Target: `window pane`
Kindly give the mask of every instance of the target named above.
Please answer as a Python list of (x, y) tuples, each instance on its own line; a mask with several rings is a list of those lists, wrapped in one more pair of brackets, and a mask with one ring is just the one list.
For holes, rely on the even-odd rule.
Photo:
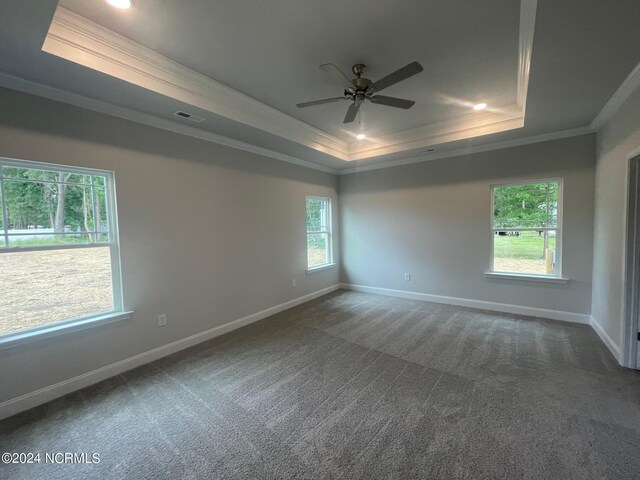
[[(5, 180), (4, 185), (9, 221), (8, 232), (10, 236), (10, 246), (39, 246), (76, 243), (85, 243), (110, 240), (103, 235), (96, 235), (96, 229), (106, 233), (108, 223), (106, 217), (106, 196), (104, 187), (92, 187), (88, 185), (69, 185), (62, 183), (44, 183), (29, 181)], [(71, 178), (69, 174), (52, 174), (63, 181)], [(75, 175), (78, 180), (86, 179), (90, 181), (92, 177)], [(21, 169), (27, 173), (32, 171)]]
[(328, 234), (324, 233), (321, 234), (317, 233), (307, 235), (308, 268), (309, 267), (324, 265), (329, 263), (329, 249)]
[(493, 188), (494, 211), (493, 228), (507, 228), (552, 227), (557, 226), (558, 190), (558, 182), (544, 182), (531, 184), (497, 187)]
[(494, 237), (494, 260), (493, 271), (500, 272), (521, 273), (550, 275), (555, 273), (556, 241), (556, 231), (521, 231), (519, 232), (495, 232)]
[(330, 249), (331, 245), (330, 238), (330, 212), (329, 214), (330, 203), (330, 199), (308, 197), (306, 201), (307, 250), (307, 264), (309, 268), (325, 265), (331, 262), (331, 254)]
[(0, 335), (15, 331), (49, 324), (74, 318), (113, 310), (113, 303), (110, 248), (104, 247), (41, 251), (9, 252), (0, 255)]
[(307, 223), (307, 232), (313, 232), (328, 231), (328, 201), (323, 199), (308, 198), (306, 203)]
[(105, 187), (106, 185), (106, 178), (101, 176), (94, 176), (93, 178), (93, 182), (94, 186), (98, 186)]
[(96, 242), (98, 237), (95, 232), (108, 232), (106, 217), (105, 191), (103, 187), (80, 186), (73, 186), (68, 186), (66, 190), (66, 198), (64, 208), (64, 232), (81, 234), (86, 237), (87, 241)]
[(90, 185), (91, 183), (91, 175), (72, 174), (65, 180), (69, 183), (74, 184), (81, 184)]
[(40, 169), (11, 167), (3, 167), (3, 176), (8, 179), (26, 179), (44, 182), (60, 182), (76, 184), (91, 184), (91, 176), (87, 175), (66, 173)]
[(92, 195), (90, 187), (78, 186), (67, 186), (64, 190), (65, 195), (64, 214), (64, 232), (90, 232), (94, 230), (93, 226), (92, 211)]
[(5, 197), (8, 216), (8, 225), (9, 233), (21, 233), (28, 230), (34, 232), (43, 231), (52, 232), (53, 220), (53, 207), (56, 200), (50, 185), (36, 182), (27, 182), (11, 180), (5, 180), (3, 184), (5, 191)]
[[(109, 232), (108, 221), (106, 197), (106, 191), (104, 187), (95, 186), (93, 189), (93, 196), (92, 211), (95, 216), (96, 231), (105, 233), (105, 234)], [(108, 241), (108, 235), (101, 236), (107, 238), (103, 241)]]

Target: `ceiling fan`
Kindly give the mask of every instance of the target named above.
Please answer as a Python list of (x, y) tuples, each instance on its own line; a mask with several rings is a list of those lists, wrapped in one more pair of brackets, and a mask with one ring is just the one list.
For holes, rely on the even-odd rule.
[(423, 67), (417, 62), (412, 62), (392, 73), (375, 82), (361, 76), (367, 67), (363, 64), (354, 64), (352, 70), (356, 77), (350, 80), (336, 65), (330, 63), (319, 65), (321, 69), (335, 81), (340, 83), (344, 88), (344, 96), (336, 97), (302, 103), (297, 104), (297, 108), (301, 108), (347, 100), (353, 102), (350, 106), (342, 123), (346, 124), (354, 121), (361, 105), (367, 100), (373, 103), (397, 108), (408, 109), (414, 105), (414, 101), (389, 96), (377, 95), (378, 92), (423, 71)]

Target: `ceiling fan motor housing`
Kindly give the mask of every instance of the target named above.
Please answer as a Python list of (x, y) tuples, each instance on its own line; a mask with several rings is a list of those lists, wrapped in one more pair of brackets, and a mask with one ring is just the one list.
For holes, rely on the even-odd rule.
[(354, 64), (352, 68), (353, 73), (358, 77), (359, 77), (363, 74), (366, 69), (366, 66), (363, 64)]
[(362, 93), (366, 92), (373, 83), (371, 80), (362, 77), (362, 75), (366, 69), (366, 66), (363, 64), (355, 64), (352, 68), (353, 73), (356, 75), (356, 78), (352, 79), (352, 82), (356, 88), (356, 93)]

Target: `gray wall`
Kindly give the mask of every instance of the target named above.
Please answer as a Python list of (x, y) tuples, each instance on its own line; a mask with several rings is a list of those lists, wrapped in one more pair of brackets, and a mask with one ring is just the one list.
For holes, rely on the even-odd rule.
[[(309, 194), (333, 197), (336, 238), (336, 261), (342, 261), (342, 282), (589, 314), (591, 297), (595, 143), (593, 135), (344, 176), (340, 177), (340, 207), (338, 212), (338, 177), (278, 161), (0, 88), (0, 156), (115, 170), (117, 186), (125, 305), (136, 312), (133, 320), (115, 323), (0, 352), (1, 402), (327, 287), (339, 282), (338, 268), (305, 275), (304, 197)], [(568, 285), (549, 285), (485, 279), (489, 261), (490, 184), (494, 183), (559, 176), (565, 177), (564, 274), (572, 279)], [(157, 314), (168, 313), (168, 326), (157, 328)], [(403, 280), (404, 271), (414, 275), (410, 283)], [(297, 288), (291, 287), (291, 279), (297, 278)]]
[(608, 123), (598, 132), (597, 151), (595, 218), (593, 287), (593, 299), (592, 314), (612, 340), (620, 347), (624, 344), (622, 340), (623, 324), (624, 256), (626, 228), (628, 176), (629, 161), (633, 151), (640, 155), (640, 89), (637, 89)]
[[(340, 180), (340, 215), (342, 242), (342, 281), (353, 284), (541, 308), (584, 314), (590, 313), (592, 269), (595, 143), (594, 134), (561, 140), (342, 176)], [(567, 285), (547, 284), (484, 278), (490, 262), (490, 184), (548, 177), (564, 177), (563, 275), (572, 279)], [(404, 281), (404, 272), (412, 273), (411, 282)]]
[[(0, 156), (114, 170), (116, 175), (125, 307), (136, 311), (133, 320), (106, 325), (40, 342), (0, 351), (0, 402), (120, 360), (336, 284), (339, 273), (337, 267), (306, 276), (305, 195), (310, 194), (332, 197), (337, 216), (337, 177), (267, 158), (0, 88)], [(157, 328), (157, 314), (168, 313), (168, 326)], [(297, 288), (291, 288), (292, 278), (297, 278)]]

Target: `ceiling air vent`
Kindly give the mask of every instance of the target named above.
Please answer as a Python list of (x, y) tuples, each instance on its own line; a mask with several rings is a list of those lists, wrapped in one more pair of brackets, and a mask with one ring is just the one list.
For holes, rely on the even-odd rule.
[(176, 117), (177, 116), (197, 123), (204, 121), (204, 118), (182, 111), (179, 111), (175, 112)]

